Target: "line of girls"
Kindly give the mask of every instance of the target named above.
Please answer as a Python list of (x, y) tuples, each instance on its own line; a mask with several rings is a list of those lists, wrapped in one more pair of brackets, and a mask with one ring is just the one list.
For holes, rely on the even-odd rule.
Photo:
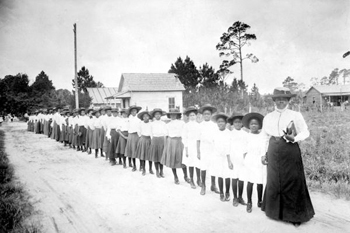
[[(246, 205), (249, 214), (252, 210), (252, 200), (253, 184), (257, 185), (258, 201), (257, 207), (261, 207), (262, 199), (263, 179), (266, 175), (265, 168), (261, 162), (261, 158), (264, 154), (262, 141), (258, 131), (262, 128), (263, 115), (256, 113), (250, 113), (244, 116), (240, 114), (234, 114), (230, 117), (222, 113), (215, 114), (216, 108), (208, 104), (200, 108), (188, 107), (184, 113), (188, 122), (181, 120), (181, 113), (176, 109), (172, 109), (167, 113), (158, 108), (150, 112), (146, 111), (140, 112), (141, 107), (135, 106), (119, 111), (108, 107), (98, 110), (88, 109), (85, 116), (85, 109), (74, 110), (72, 114), (69, 110), (57, 108), (50, 110), (47, 115), (41, 111), (37, 111), (35, 116), (29, 116), (28, 129), (37, 133), (42, 133), (75, 149), (91, 154), (91, 149), (95, 150), (95, 158), (99, 154), (113, 165), (117, 164), (116, 159), (119, 158), (119, 164), (127, 168), (126, 158), (133, 172), (137, 171), (136, 160), (139, 160), (141, 174), (146, 176), (146, 161), (148, 161), (150, 174), (154, 174), (151, 164), (155, 164), (157, 178), (164, 178), (163, 165), (172, 169), (175, 184), (179, 184), (179, 179), (177, 173), (178, 168), (182, 169), (185, 181), (190, 184), (191, 188), (195, 189), (194, 171), (196, 171), (196, 184), (201, 188), (200, 195), (206, 195), (206, 179), (207, 171), (211, 176), (211, 191), (220, 194), (220, 201), (230, 201), (230, 189), (232, 185), (233, 199), (233, 206)], [(242, 196), (244, 182), (247, 182), (247, 205)], [(171, 121), (166, 124), (161, 118), (165, 114)], [(202, 122), (198, 123), (198, 113), (202, 114)], [(216, 177), (218, 177), (219, 190), (216, 185)], [(244, 125), (247, 130), (242, 129)]]

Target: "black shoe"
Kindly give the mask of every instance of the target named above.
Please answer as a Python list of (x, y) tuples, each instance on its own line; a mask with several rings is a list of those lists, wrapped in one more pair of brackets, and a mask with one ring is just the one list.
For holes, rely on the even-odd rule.
[(128, 168), (127, 167), (126, 163), (124, 163), (123, 166), (124, 169)]
[(149, 173), (153, 175), (154, 173), (152, 169), (151, 170), (150, 168)]
[(106, 157), (102, 154), (104, 153), (101, 153), (101, 157)]
[(202, 187), (202, 182), (199, 180), (197, 180), (197, 185), (200, 187)]
[(238, 200), (239, 204), (243, 205), (247, 205), (246, 204), (243, 198), (241, 197), (239, 197)]
[(133, 167), (131, 163), (129, 163), (129, 167)]
[(249, 213), (253, 212), (252, 211), (252, 203), (247, 203), (246, 211)]
[(80, 151), (80, 148), (77, 148), (77, 151)]
[(89, 151), (88, 150), (88, 154), (91, 154), (93, 152)]
[(233, 201), (233, 206), (236, 207), (240, 204), (239, 203), (238, 198), (234, 198)]
[(145, 176), (146, 174), (146, 173), (145, 169), (142, 169), (142, 175)]
[(262, 201), (258, 201), (257, 205), (260, 209), (262, 206)]
[(132, 172), (133, 172), (137, 171), (136, 167), (133, 167)]
[(301, 222), (292, 222), (292, 223), (295, 227), (299, 227), (301, 224)]
[(186, 182), (190, 184), (191, 180), (187, 177), (185, 175), (184, 179)]
[(206, 189), (205, 185), (202, 185), (200, 195), (205, 195), (206, 191)]
[(175, 178), (175, 184), (177, 185), (181, 184), (180, 183), (178, 178)]
[(196, 189), (196, 185), (195, 185), (193, 180), (190, 180), (190, 185), (192, 189)]
[(160, 174), (159, 174), (161, 178), (165, 178), (164, 173), (163, 175), (163, 171), (160, 171)]
[(156, 170), (156, 176), (157, 178), (161, 178), (161, 177), (158, 170)]
[(220, 193), (216, 186), (211, 186), (211, 191), (215, 192), (216, 194), (220, 194)]
[(95, 158), (98, 158), (98, 154), (96, 152), (95, 154)]
[(225, 201), (225, 197), (223, 193), (221, 194), (220, 195), (220, 199), (223, 203)]
[(109, 162), (111, 163), (111, 166), (115, 166), (116, 164), (116, 162), (114, 161)]
[(228, 201), (226, 202), (230, 201), (230, 194), (229, 193), (225, 193), (225, 201)]

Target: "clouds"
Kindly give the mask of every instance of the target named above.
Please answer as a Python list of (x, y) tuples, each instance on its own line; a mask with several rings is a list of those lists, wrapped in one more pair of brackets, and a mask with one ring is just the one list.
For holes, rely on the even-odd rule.
[[(238, 20), (248, 23), (252, 27), (251, 32), (257, 34), (257, 39), (243, 53), (254, 53), (261, 60), (255, 64), (244, 63), (245, 79), (251, 88), (255, 82), (263, 92), (269, 92), (275, 85), (280, 86), (285, 77), (291, 76), (301, 82), (308, 82), (311, 77), (327, 75), (334, 68), (348, 68), (350, 62), (340, 56), (350, 48), (349, 2), (345, 0), (293, 1), (228, 1), (181, 1), (161, 0), (139, 1), (132, 0), (104, 1), (85, 0), (81, 1), (35, 1), (13, 0), (15, 1), (0, 1), (0, 77), (24, 71), (32, 80), (42, 69), (48, 74), (56, 87), (71, 89), (71, 80), (74, 76), (73, 36), (72, 25), (77, 21), (78, 33), (78, 67), (85, 65), (98, 81), (102, 82), (107, 86), (117, 86), (121, 72), (166, 72), (177, 57), (189, 55), (198, 67), (207, 62), (217, 68), (221, 61), (215, 48), (221, 35), (234, 22)], [(234, 66), (235, 76), (239, 77), (239, 68)]]

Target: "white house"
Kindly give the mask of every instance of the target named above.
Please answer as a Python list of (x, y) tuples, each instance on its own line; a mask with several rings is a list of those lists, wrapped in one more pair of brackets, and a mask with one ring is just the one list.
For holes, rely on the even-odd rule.
[(155, 108), (161, 108), (167, 112), (171, 108), (178, 108), (181, 112), (183, 109), (183, 100), (182, 95), (185, 88), (176, 76), (175, 74), (167, 73), (123, 73), (121, 76), (117, 93), (106, 98), (106, 100), (112, 101), (121, 100), (121, 108), (127, 108), (131, 105), (136, 105), (141, 106), (143, 110), (147, 109), (150, 111)]
[(114, 87), (116, 88), (87, 88), (87, 90), (89, 95), (92, 99), (91, 106), (89, 107), (96, 108), (97, 108), (108, 105), (114, 108), (120, 108), (121, 106), (121, 101), (118, 99), (106, 99), (106, 97), (113, 95), (117, 93), (118, 93), (118, 88)]

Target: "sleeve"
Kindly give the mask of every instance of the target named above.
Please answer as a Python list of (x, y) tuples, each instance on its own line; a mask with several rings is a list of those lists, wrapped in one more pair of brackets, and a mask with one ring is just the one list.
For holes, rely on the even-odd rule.
[(165, 136), (169, 136), (169, 127), (168, 124), (170, 123), (165, 123)]
[(186, 123), (182, 128), (181, 134), (183, 145), (184, 143), (184, 147), (188, 147), (188, 141), (187, 143), (188, 135), (188, 128)]
[(266, 128), (268, 124), (268, 120), (267, 122), (268, 117), (265, 117), (263, 121), (263, 125), (262, 129), (260, 133), (262, 138), (263, 148), (263, 149), (265, 152), (266, 153), (268, 149), (269, 139), (270, 139), (270, 135), (267, 133)]
[(308, 127), (301, 113), (300, 112), (296, 112), (295, 121), (294, 123), (297, 131), (297, 135), (295, 137), (295, 142), (303, 141), (304, 140), (310, 136), (310, 131), (309, 133)]
[(141, 126), (142, 122), (140, 121), (136, 121), (135, 124), (139, 124), (137, 126), (137, 133), (139, 137), (141, 137), (142, 129), (141, 130), (142, 124)]

